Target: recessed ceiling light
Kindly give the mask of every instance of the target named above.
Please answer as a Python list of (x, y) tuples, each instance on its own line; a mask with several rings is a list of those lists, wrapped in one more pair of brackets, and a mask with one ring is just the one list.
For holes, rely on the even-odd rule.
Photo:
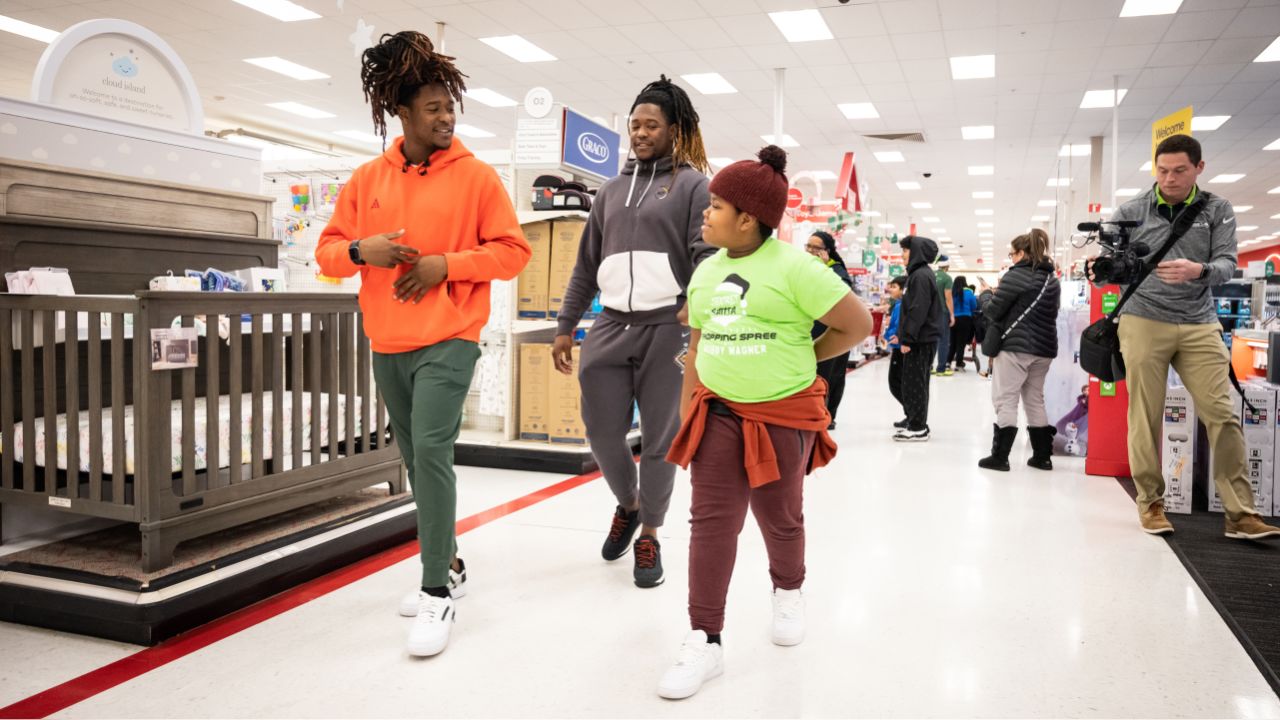
[(1172, 14), (1176, 13), (1183, 0), (1125, 0), (1119, 17), (1131, 17)]
[(1238, 213), (1242, 212), (1246, 212), (1252, 210), (1254, 206), (1250, 205), (1242, 205), (1240, 206), (1233, 206), (1233, 210)]
[(685, 74), (680, 77), (704, 95), (725, 94), (738, 93), (737, 89), (718, 73), (713, 72), (709, 73)]
[(995, 223), (990, 222), (980, 222), (976, 224), (980, 228), (993, 228)]
[(948, 231), (942, 227), (932, 227), (931, 232), (938, 234), (944, 234)]
[(789, 42), (803, 42), (832, 39), (833, 35), (819, 10), (813, 9), (804, 10), (772, 12), (768, 14), (770, 18)]
[(1236, 229), (1240, 232), (1249, 232), (1257, 230), (1259, 226), (1252, 225), (1250, 226), (1241, 226)]
[(342, 130), (333, 132), (335, 135), (354, 140), (374, 144), (382, 143), (383, 138), (375, 134), (364, 131), (356, 130)]
[(494, 133), (482, 129), (478, 127), (466, 124), (459, 123), (455, 125), (454, 131), (457, 135), (468, 138), (489, 138), (496, 137)]
[(972, 199), (992, 199), (994, 196), (994, 191), (972, 191)]
[(911, 202), (913, 209), (932, 209), (931, 203), (927, 202)]
[(1236, 174), (1228, 173), (1226, 174), (1220, 174), (1209, 180), (1209, 184), (1227, 184), (1234, 183), (1245, 177), (1245, 174)]
[(1056, 207), (1058, 201), (1054, 200), (1042, 200), (1038, 202), (1038, 207)]
[(707, 160), (712, 166), (719, 167), (726, 167), (734, 162), (733, 158), (725, 157), (712, 157)]
[(243, 60), (247, 63), (287, 76), (299, 80), (312, 80), (329, 78), (330, 75), (275, 56), (268, 57), (250, 58)]
[(994, 166), (968, 166), (968, 174), (972, 176), (988, 176), (994, 174)]
[(922, 219), (922, 223), (940, 223), (940, 218), (933, 216), (927, 216)]
[(892, 223), (882, 223), (877, 226), (884, 229), (891, 229), (895, 227), (896, 226)]
[(815, 179), (833, 181), (838, 179), (838, 177), (834, 172), (827, 170), (821, 170), (819, 171), (812, 171), (808, 174)]
[(1193, 116), (1191, 128), (1195, 132), (1217, 130), (1232, 117), (1229, 115), (1221, 115), (1219, 116)]
[(1108, 207), (1101, 207), (1100, 213), (1104, 215), (1109, 215), (1114, 212), (1114, 208)]
[(782, 142), (780, 143), (775, 142), (774, 135), (770, 134), (762, 135), (762, 139), (767, 143), (779, 145), (784, 148), (798, 147), (799, 144), (791, 135), (783, 133)]
[(0, 31), (8, 32), (39, 41), (48, 43), (59, 36), (59, 32), (40, 26), (25, 22), (6, 16), (0, 15)]
[(905, 162), (905, 159), (901, 152), (895, 151), (882, 151), (873, 153), (877, 160), (883, 163), (898, 163)]
[(464, 91), (464, 96), (491, 107), (514, 107), (518, 105), (517, 101), (488, 88), (479, 88)]
[(1152, 161), (1149, 160), (1139, 167), (1139, 172), (1150, 172), (1152, 169)]
[(988, 125), (982, 126), (962, 126), (961, 131), (963, 140), (974, 140), (993, 139), (995, 132), (994, 126)]
[(977, 55), (975, 56), (965, 56), (951, 57), (950, 61), (953, 79), (957, 80), (991, 78), (995, 76), (995, 55)]
[[(977, 235), (981, 238), (993, 238), (995, 234), (987, 232), (983, 232)], [(989, 244), (988, 242), (983, 244)]]
[(480, 38), (482, 42), (516, 60), (523, 63), (554, 61), (557, 58), (519, 35), (509, 35)]
[(1050, 178), (1047, 182), (1047, 187), (1065, 187), (1069, 186), (1071, 182), (1071, 178)]
[[(1093, 90), (1087, 91), (1083, 97), (1079, 107), (1083, 109), (1110, 108), (1117, 104), (1112, 101), (1115, 96), (1115, 90), (1111, 89), (1104, 90)], [(1123, 102), (1124, 97), (1127, 93), (1127, 89), (1121, 88), (1119, 91), (1119, 102)]]
[(1268, 194), (1280, 194), (1280, 186), (1268, 190)]
[(842, 103), (837, 106), (847, 119), (875, 119), (880, 117), (873, 103), (867, 102), (861, 102), (857, 103)]
[(912, 181), (900, 181), (896, 183), (899, 190), (919, 190), (921, 186), (918, 182)]
[(232, 0), (236, 3), (286, 22), (305, 20), (320, 18), (321, 16), (308, 9), (287, 0)]
[(990, 216), (994, 215), (994, 210), (987, 208), (982, 208), (978, 209), (975, 209), (974, 213), (978, 216)]
[(1131, 197), (1139, 194), (1143, 191), (1138, 188), (1120, 188), (1114, 193), (1119, 197)]
[(319, 119), (336, 117), (334, 114), (296, 102), (278, 102), (276, 103), (269, 103), (268, 106), (276, 109), (310, 119)]
[(1255, 58), (1254, 62), (1271, 62), (1280, 61), (1280, 37), (1277, 37), (1266, 49)]
[(882, 215), (879, 211), (870, 210), (860, 213), (865, 217), (878, 217)]
[(1091, 145), (1087, 144), (1076, 144), (1072, 145), (1063, 145), (1060, 149), (1058, 157), (1078, 157), (1089, 156), (1091, 153)]
[(1048, 222), (1050, 219), (1050, 217), (1046, 215), (1036, 215), (1031, 217), (1031, 222)]

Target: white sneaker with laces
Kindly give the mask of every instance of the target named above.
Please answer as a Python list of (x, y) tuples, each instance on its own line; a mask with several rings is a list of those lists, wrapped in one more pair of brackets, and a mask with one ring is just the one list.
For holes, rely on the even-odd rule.
[(900, 429), (893, 435), (893, 440), (899, 442), (928, 442), (930, 435), (928, 428), (917, 431), (906, 429)]
[(419, 657), (429, 657), (440, 653), (446, 648), (455, 619), (455, 606), (452, 598), (439, 598), (424, 594), (420, 600), (418, 612), (410, 632), (408, 642), (408, 651), (411, 655)]
[[(398, 614), (403, 617), (416, 617), (418, 613), (420, 600), (425, 594), (419, 589), (405, 594), (399, 604)], [(466, 570), (465, 565), (461, 573), (457, 573), (450, 568), (448, 585), (451, 595), (454, 600), (460, 599), (466, 595)]]
[(658, 687), (658, 693), (660, 697), (674, 700), (687, 698), (695, 694), (705, 682), (723, 674), (723, 650), (720, 644), (707, 642), (707, 633), (701, 630), (695, 630), (688, 634), (681, 647), (676, 662), (663, 674)]
[(790, 590), (775, 589), (773, 595), (773, 617), (772, 640), (774, 644), (781, 646), (792, 646), (800, 644), (805, 639), (805, 602), (800, 589)]

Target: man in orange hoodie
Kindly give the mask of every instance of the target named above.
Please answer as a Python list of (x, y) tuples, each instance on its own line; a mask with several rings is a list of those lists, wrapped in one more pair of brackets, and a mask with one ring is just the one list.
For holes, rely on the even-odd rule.
[(404, 131), (380, 157), (357, 168), (341, 193), (334, 216), (319, 240), (316, 256), (323, 273), (337, 278), (361, 274), (360, 302), (364, 329), (372, 344), (374, 377), (386, 403), (416, 502), (422, 571), (421, 588), (402, 599), (399, 614), (416, 618), (409, 637), (408, 651), (415, 656), (436, 655), (446, 647), (455, 618), (454, 601), (465, 593), (466, 571), (455, 550), (456, 481), (452, 452), (460, 430), (462, 409), (480, 353), (478, 340), (490, 310), (490, 281), (512, 279), (526, 266), (531, 254), (508, 195), (494, 170), (475, 158), (454, 136), (455, 102), (461, 103), (465, 76), (420, 33), (407, 31), (385, 36), (363, 54), (362, 83), (378, 131), (386, 138), (385, 112), (398, 116)]

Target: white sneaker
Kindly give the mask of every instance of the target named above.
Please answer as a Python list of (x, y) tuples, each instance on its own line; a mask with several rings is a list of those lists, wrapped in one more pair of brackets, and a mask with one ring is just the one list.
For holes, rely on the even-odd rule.
[(720, 644), (708, 642), (706, 633), (702, 629), (689, 632), (681, 647), (676, 662), (663, 674), (658, 687), (658, 693), (661, 697), (674, 700), (687, 698), (696, 693), (706, 681), (722, 675), (723, 669), (723, 650)]
[(899, 442), (928, 442), (930, 435), (928, 428), (923, 430), (915, 431), (908, 429), (900, 429), (893, 435), (893, 440)]
[[(398, 614), (403, 617), (417, 617), (420, 601), (425, 594), (419, 589), (405, 594), (399, 604)], [(466, 584), (467, 580), (465, 564), (460, 573), (454, 572), (450, 567), (448, 585), (451, 595), (454, 600), (460, 599), (466, 595)]]
[(452, 598), (440, 598), (424, 594), (420, 601), (417, 615), (409, 635), (408, 644), (408, 651), (412, 656), (427, 657), (438, 654), (444, 650), (448, 643), (452, 627), (455, 621), (455, 606)]
[(805, 636), (805, 604), (801, 589), (789, 590), (775, 589), (773, 595), (773, 617), (772, 640), (774, 644), (781, 646), (793, 646), (801, 643)]

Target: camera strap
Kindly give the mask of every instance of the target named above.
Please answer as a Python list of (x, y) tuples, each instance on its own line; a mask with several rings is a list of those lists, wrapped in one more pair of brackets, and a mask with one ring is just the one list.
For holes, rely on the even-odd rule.
[(1189, 205), (1185, 207), (1173, 222), (1168, 238), (1153, 257), (1143, 265), (1139, 275), (1132, 284), (1127, 287), (1113, 311), (1108, 315), (1108, 319), (1114, 322), (1123, 306), (1155, 269), (1176, 243), (1192, 226), (1207, 202), (1207, 198), (1211, 197), (1210, 192), (1198, 192), (1197, 198)]

